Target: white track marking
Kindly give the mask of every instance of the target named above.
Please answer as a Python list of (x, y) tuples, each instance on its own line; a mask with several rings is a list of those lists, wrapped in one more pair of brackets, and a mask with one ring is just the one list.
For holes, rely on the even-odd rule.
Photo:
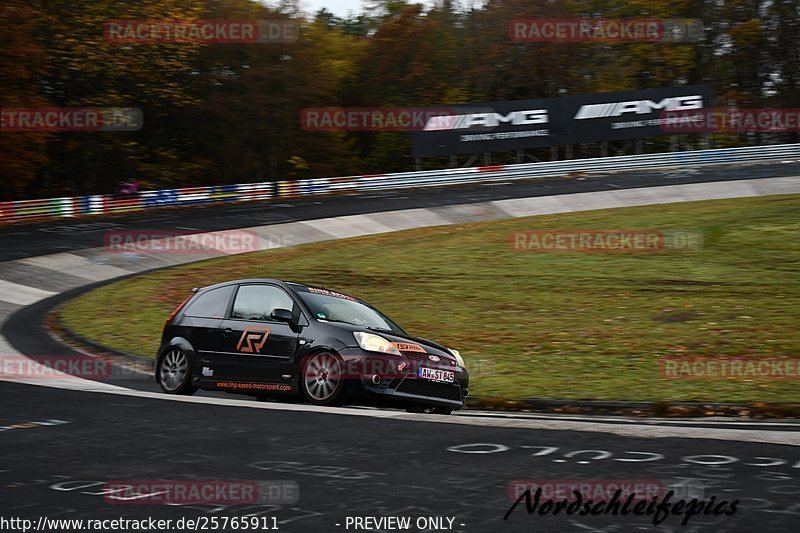
[(48, 291), (7, 281), (0, 279), (0, 301), (8, 302), (13, 304), (27, 306), (47, 298), (56, 294), (55, 292)]
[[(624, 437), (641, 438), (688, 438), (761, 443), (800, 446), (800, 432), (792, 431), (772, 431), (738, 430), (707, 428), (686, 428), (646, 425), (618, 425), (602, 423), (536, 420), (502, 419), (424, 414), (412, 414), (387, 410), (367, 410), (295, 404), (268, 404), (246, 400), (206, 397), (174, 396), (156, 392), (137, 391), (111, 386), (103, 386), (93, 390), (84, 391), (195, 404), (201, 404), (278, 411), (304, 412), (433, 423), (535, 430), (573, 431), (616, 434)], [(41, 382), (36, 385), (72, 390), (71, 383)]]
[(101, 264), (93, 262), (86, 258), (75, 254), (67, 253), (52, 254), (22, 259), (17, 261), (20, 263), (67, 274), (91, 281), (99, 281), (109, 279), (126, 275), (131, 273), (131, 271), (109, 265)]

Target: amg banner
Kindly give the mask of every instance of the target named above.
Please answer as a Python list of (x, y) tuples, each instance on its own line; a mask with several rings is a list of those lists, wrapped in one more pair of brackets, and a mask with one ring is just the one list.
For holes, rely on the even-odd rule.
[(561, 117), (564, 121), (567, 144), (619, 140), (668, 135), (669, 128), (664, 127), (671, 118), (666, 115), (666, 111), (685, 111), (700, 110), (713, 107), (710, 87), (705, 85), (679, 87), (574, 96), (561, 98)]
[(431, 116), (421, 130), (412, 132), (412, 150), (415, 157), (443, 156), (452, 154), (486, 152), (660, 136), (669, 134), (665, 125), (669, 119), (664, 112), (700, 110), (712, 107), (711, 88), (705, 85), (651, 89), (545, 99), (493, 102), (481, 104), (448, 106), (441, 116)]
[(440, 156), (463, 153), (521, 149), (562, 144), (559, 140), (553, 139), (552, 120), (556, 112), (557, 99), (526, 100), (492, 102), (470, 105), (459, 105), (442, 107), (448, 111), (440, 115), (429, 117), (425, 125), (421, 130), (412, 132), (412, 150), (415, 157)]

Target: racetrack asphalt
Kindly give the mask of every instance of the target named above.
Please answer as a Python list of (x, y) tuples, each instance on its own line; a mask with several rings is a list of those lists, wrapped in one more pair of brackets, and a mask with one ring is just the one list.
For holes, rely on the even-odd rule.
[[(799, 512), (797, 447), (696, 439), (618, 437), (570, 431), (527, 430), (429, 423), (274, 410), (238, 409), (230, 406), (198, 405), (122, 396), (115, 396), (6, 383), (0, 387), (0, 448), (4, 459), (0, 472), (0, 496), (3, 517), (104, 519), (187, 518), (261, 515), (276, 518), (281, 532), (354, 531), (344, 527), (349, 516), (453, 517), (453, 532), (570, 531), (795, 531)], [(670, 516), (656, 529), (650, 516), (553, 516), (527, 515), (523, 504), (503, 519), (512, 505), (508, 487), (515, 481), (574, 480), (643, 480), (676, 488), (680, 496), (740, 502), (734, 516), (693, 516), (685, 528), (679, 516)], [(225, 503), (175, 505), (118, 503), (104, 491), (112, 480), (212, 480), (296, 482), (300, 499), (292, 503), (233, 505)], [(409, 531), (440, 531), (427, 527)]]

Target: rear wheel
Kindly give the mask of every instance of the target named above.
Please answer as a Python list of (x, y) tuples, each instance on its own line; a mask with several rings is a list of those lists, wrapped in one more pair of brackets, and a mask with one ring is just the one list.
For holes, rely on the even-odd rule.
[(185, 395), (191, 395), (195, 393), (197, 389), (191, 382), (191, 375), (189, 362), (188, 358), (183, 350), (177, 347), (173, 347), (160, 359), (158, 370), (159, 383), (163, 391), (168, 394)]
[(301, 370), (301, 384), (303, 392), (310, 402), (317, 405), (331, 406), (340, 404), (344, 394), (345, 383), (343, 377), (341, 360), (334, 354), (329, 352), (319, 352), (310, 355), (304, 360)]

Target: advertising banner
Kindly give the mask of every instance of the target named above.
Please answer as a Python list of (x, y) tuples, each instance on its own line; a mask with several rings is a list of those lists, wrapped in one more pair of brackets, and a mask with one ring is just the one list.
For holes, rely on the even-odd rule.
[(429, 117), (423, 129), (412, 132), (412, 149), (415, 156), (443, 156), (452, 154), (504, 150), (512, 150), (563, 144), (561, 140), (552, 138), (559, 133), (553, 130), (553, 120), (558, 99), (536, 99), (529, 100), (490, 102), (480, 104), (447, 106), (452, 114)]
[(607, 141), (663, 136), (668, 134), (665, 128), (666, 123), (674, 118), (669, 116), (667, 112), (697, 112), (713, 106), (710, 87), (705, 85), (690, 86), (572, 96), (561, 98), (561, 117), (565, 124), (568, 140), (567, 144)]
[(572, 144), (630, 139), (668, 135), (670, 120), (677, 120), (674, 112), (695, 114), (713, 106), (710, 86), (705, 85), (664, 88), (527, 100), (490, 102), (478, 104), (442, 106), (446, 113), (429, 115), (424, 126), (412, 132), (412, 150), (415, 157), (446, 156), (453, 154), (514, 150)]

